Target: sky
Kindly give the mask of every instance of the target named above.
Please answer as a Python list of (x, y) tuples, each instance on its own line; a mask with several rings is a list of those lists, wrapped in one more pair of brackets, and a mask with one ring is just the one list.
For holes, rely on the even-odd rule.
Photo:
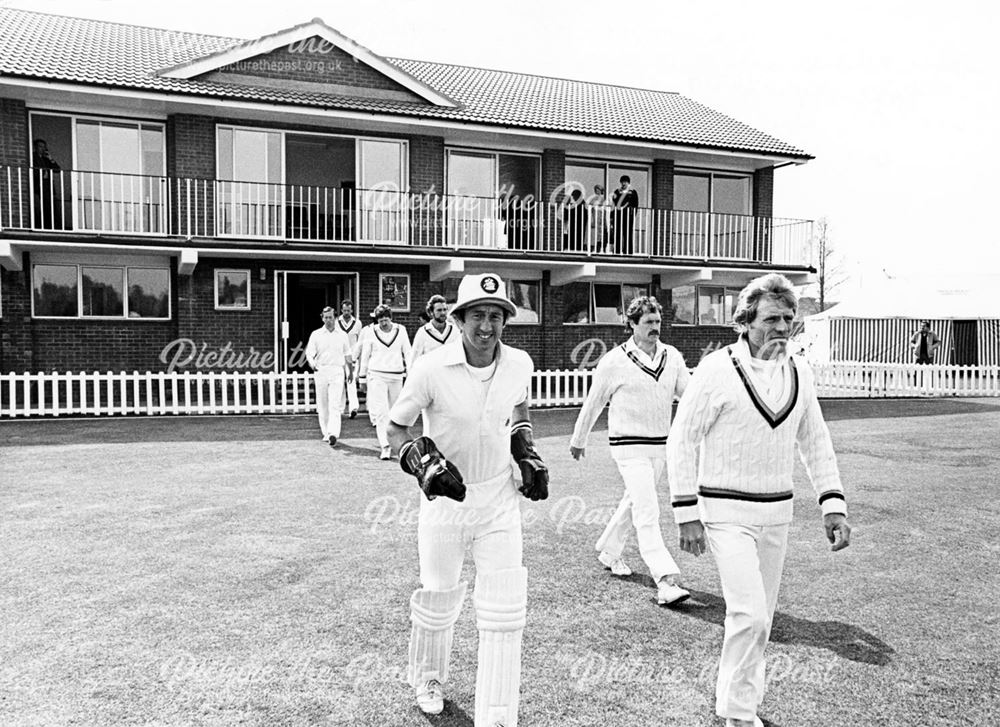
[(931, 1), (849, 0), (819, 4), (794, 0), (754, 0), (589, 2), (508, 0), (482, 3), (427, 0), (232, 2), (90, 0), (0, 0), (0, 4), (46, 12), (251, 39), (317, 18), (380, 55), (468, 65), (668, 91), (676, 91), (815, 155), (809, 164), (779, 169), (775, 176), (775, 217), (827, 220), (834, 265), (849, 278), (840, 294), (884, 280), (1000, 270), (1000, 237), (993, 213), (1000, 195), (1000, 146), (996, 142), (1000, 101), (996, 32), (1000, 25), (1000, 3), (974, 0)]

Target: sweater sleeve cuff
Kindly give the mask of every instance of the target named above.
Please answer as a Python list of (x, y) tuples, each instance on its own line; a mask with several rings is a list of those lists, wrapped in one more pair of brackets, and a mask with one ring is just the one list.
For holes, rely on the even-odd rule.
[(694, 497), (679, 499), (672, 502), (672, 509), (675, 523), (679, 525), (685, 523), (700, 520), (700, 514), (697, 497)]
[(830, 514), (838, 514), (847, 515), (847, 510), (846, 501), (842, 492), (836, 491), (828, 491), (819, 496), (819, 501), (823, 516)]

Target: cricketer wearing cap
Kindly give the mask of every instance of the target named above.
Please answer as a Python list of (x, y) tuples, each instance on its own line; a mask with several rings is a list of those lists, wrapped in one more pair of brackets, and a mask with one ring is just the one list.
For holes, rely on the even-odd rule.
[[(520, 495), (536, 500), (547, 497), (548, 473), (533, 445), (527, 400), (534, 365), (526, 352), (500, 343), (505, 324), (516, 313), (499, 276), (487, 274), (463, 277), (452, 313), (462, 334), (461, 345), (446, 345), (420, 357), (390, 413), (389, 436), (393, 448), (399, 450), (402, 469), (416, 477), (427, 498), (421, 498), (418, 525), (418, 549), (421, 587), (412, 594), (408, 680), (416, 691), (418, 705), (426, 714), (439, 714), (443, 708), (443, 683), (447, 680), (453, 628), (463, 603), (466, 586), (460, 579), (466, 549), (471, 548), (476, 571), (474, 599), (479, 636), (475, 707), (475, 727), (516, 727), (519, 696), (521, 638), (526, 616), (526, 570), (522, 565)], [(413, 440), (408, 430), (422, 413), (423, 436)], [(516, 487), (511, 458), (518, 463), (523, 484)]]

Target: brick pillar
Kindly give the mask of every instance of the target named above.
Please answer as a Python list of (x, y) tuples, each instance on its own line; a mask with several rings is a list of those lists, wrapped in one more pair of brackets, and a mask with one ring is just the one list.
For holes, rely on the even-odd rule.
[(764, 218), (755, 220), (755, 227), (754, 254), (755, 260), (762, 262), (771, 262), (772, 256), (772, 224), (770, 220), (773, 216), (773, 182), (774, 170), (772, 166), (755, 170), (753, 180), (753, 213), (756, 218)]
[(409, 183), (410, 191), (414, 198), (410, 216), (411, 244), (423, 246), (440, 246), (444, 244), (444, 209), (442, 205), (446, 189), (445, 182), (444, 160), (445, 156), (444, 139), (440, 137), (417, 136), (409, 138)]
[(0, 98), (0, 228), (26, 226), (31, 217), (28, 167), (30, 163), (27, 130), (27, 112), (24, 102), (19, 99)]
[(197, 237), (214, 235), (214, 206), (216, 170), (216, 137), (214, 120), (209, 117), (181, 114), (169, 116), (167, 123), (167, 173), (171, 180), (172, 207), (173, 211), (172, 233)]
[(23, 253), (23, 269), (19, 271), (0, 270), (2, 278), (3, 316), (0, 328), (0, 372), (11, 373), (34, 372), (34, 349), (32, 339), (30, 272), (29, 253)]
[(674, 183), (674, 161), (669, 159), (655, 159), (653, 164), (652, 177), (652, 206), (654, 210), (653, 231), (653, 244), (652, 249), (654, 256), (670, 256), (672, 248), (670, 241), (670, 218), (669, 211), (673, 209)]
[(563, 200), (555, 198), (557, 191), (566, 182), (565, 171), (565, 151), (561, 149), (544, 149), (542, 157), (541, 184), (541, 208), (539, 212), (542, 226), (542, 239), (539, 245), (541, 249), (550, 251), (560, 249), (562, 244), (560, 237), (561, 231), (561, 218), (558, 211), (551, 207), (549, 203), (557, 203)]

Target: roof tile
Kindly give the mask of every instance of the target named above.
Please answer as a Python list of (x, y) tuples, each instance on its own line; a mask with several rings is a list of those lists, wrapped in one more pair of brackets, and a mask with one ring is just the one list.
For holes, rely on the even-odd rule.
[(458, 103), (458, 108), (445, 108), (423, 103), (352, 97), (284, 88), (252, 87), (197, 80), (162, 78), (156, 72), (234, 47), (245, 40), (0, 8), (0, 75), (64, 81), (113, 87), (334, 109), (355, 110), (562, 132), (690, 146), (809, 158), (806, 152), (679, 94), (463, 66), (394, 58), (385, 60)]

